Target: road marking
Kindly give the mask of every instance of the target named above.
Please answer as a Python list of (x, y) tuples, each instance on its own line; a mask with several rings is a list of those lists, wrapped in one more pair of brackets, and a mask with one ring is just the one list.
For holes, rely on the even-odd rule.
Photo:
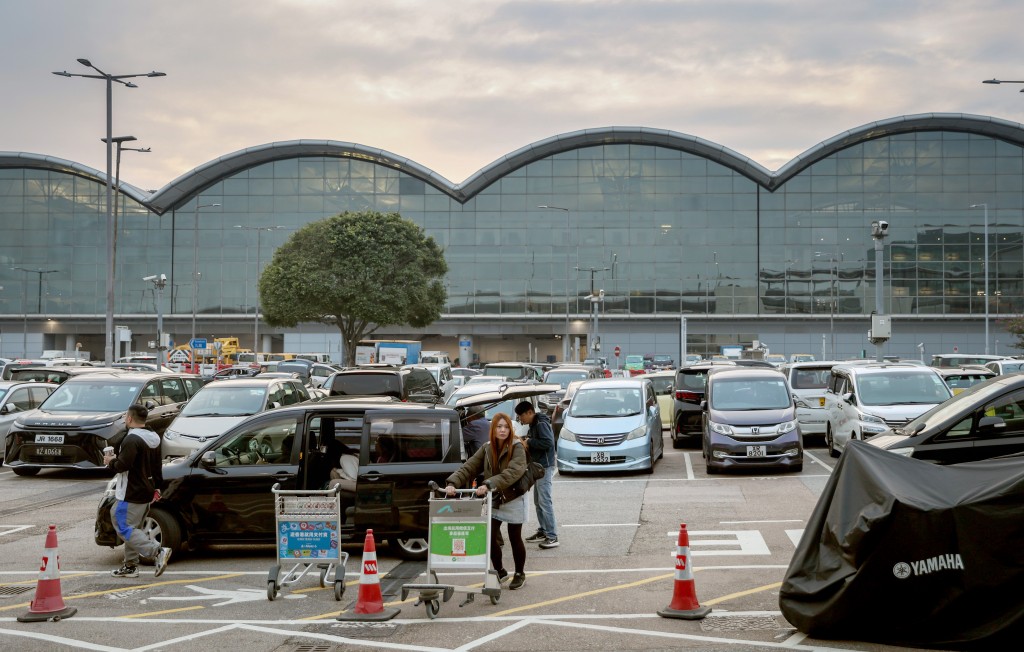
[(832, 470), (825, 464), (830, 473), (816, 474), (807, 473), (767, 476), (743, 475), (731, 475), (719, 474), (709, 477), (679, 478), (664, 478), (632, 479), (628, 478), (616, 479), (594, 479), (590, 480), (577, 478), (558, 480), (555, 485), (567, 485), (595, 483), (600, 484), (656, 483), (683, 483), (692, 481), (699, 482), (707, 481), (716, 482), (744, 482), (766, 480), (799, 480), (811, 478), (828, 478)]
[(3, 536), (34, 527), (33, 525), (0, 525), (0, 528), (9, 528), (2, 531), (0, 531), (0, 536)]
[(803, 522), (803, 519), (781, 519), (777, 520), (759, 520), (737, 521), (720, 521), (719, 524), (749, 524), (772, 523), (801, 522)]
[(791, 636), (784, 641), (781, 645), (789, 647), (794, 646), (800, 643), (806, 639), (807, 635), (800, 632), (796, 632)]
[(639, 527), (639, 523), (608, 523), (606, 524), (579, 524), (571, 525), (561, 524), (560, 528), (573, 528), (596, 527)]
[(686, 480), (694, 480), (695, 476), (691, 459), (689, 452), (684, 453), (684, 462), (686, 470)]
[(466, 652), (503, 637), (533, 623), (529, 620), (521, 620), (503, 628), (468, 643), (455, 649), (453, 652)]
[(785, 532), (792, 542), (794, 547), (798, 546), (803, 535), (804, 531), (803, 529), (786, 529)]
[[(173, 601), (218, 600), (225, 600), (212, 605), (216, 607), (232, 604), (265, 600), (268, 592), (262, 589), (254, 589), (244, 588), (232, 590), (228, 589), (213, 589), (187, 584), (185, 588), (193, 590), (201, 595), (171, 596), (159, 596), (150, 598), (150, 600)], [(295, 595), (285, 594), (283, 598), (298, 599), (304, 599), (306, 595)]]
[(776, 582), (774, 583), (751, 589), (726, 595), (704, 602), (703, 605), (712, 605), (727, 601), (732, 599), (746, 596), (772, 589), (781, 587), (782, 583), (780, 582)]
[[(691, 554), (695, 556), (755, 555), (763, 556), (772, 554), (759, 530), (743, 530), (739, 531), (689, 531)], [(702, 550), (702, 546), (740, 546), (735, 550)], [(732, 539), (700, 539), (696, 537), (709, 536), (720, 536), (722, 535), (736, 537)], [(678, 532), (667, 532), (668, 536), (674, 539), (678, 538)]]
[[(814, 462), (818, 464), (827, 469), (829, 475), (831, 475), (833, 468), (820, 459), (816, 456), (806, 450), (805, 449), (804, 454)], [(821, 477), (819, 476), (810, 476), (813, 477)]]
[(202, 605), (193, 605), (195, 606), (184, 607), (144, 613), (122, 616), (123, 619), (130, 619), (150, 617), (152, 616), (201, 609), (206, 608)]
[(503, 611), (492, 615), (492, 617), (502, 616), (522, 611), (564, 602), (567, 601), (599, 594), (638, 586), (665, 579), (674, 577), (674, 572), (649, 578), (626, 584), (603, 588), (554, 599)]

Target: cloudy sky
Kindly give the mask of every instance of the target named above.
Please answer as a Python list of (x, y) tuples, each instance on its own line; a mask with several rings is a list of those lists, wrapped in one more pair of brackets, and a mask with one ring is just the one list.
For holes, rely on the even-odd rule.
[(167, 77), (139, 79), (137, 89), (114, 88), (114, 135), (134, 135), (152, 154), (125, 153), (121, 177), (137, 186), (153, 190), (214, 158), (257, 144), (304, 138), (357, 142), (408, 157), (457, 183), (508, 152), (548, 136), (584, 128), (622, 125), (669, 129), (718, 142), (774, 170), (799, 153), (847, 129), (898, 115), (934, 112), (974, 113), (1024, 122), (1024, 85), (981, 85), (982, 78), (1024, 79), (1024, 3), (1019, 0), (707, 0), (703, 1), (611, 0), (522, 1), (504, 0), (180, 0), (157, 2), (130, 0), (8, 0), (0, 6), (1, 97), (0, 150), (53, 155), (104, 170), (105, 90), (102, 81), (54, 76), (51, 71), (90, 72), (75, 61), (85, 57), (109, 74), (166, 71)]

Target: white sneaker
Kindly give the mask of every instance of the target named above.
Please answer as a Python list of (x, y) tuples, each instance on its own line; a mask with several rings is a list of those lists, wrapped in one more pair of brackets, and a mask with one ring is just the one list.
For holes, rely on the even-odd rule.
[(172, 553), (172, 549), (168, 547), (162, 547), (156, 556), (154, 577), (158, 577), (164, 573)]

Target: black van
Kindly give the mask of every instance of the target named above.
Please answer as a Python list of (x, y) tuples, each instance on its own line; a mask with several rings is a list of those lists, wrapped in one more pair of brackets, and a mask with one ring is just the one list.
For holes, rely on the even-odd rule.
[(323, 389), (328, 390), (331, 397), (342, 396), (391, 396), (400, 400), (421, 403), (437, 403), (442, 399), (443, 393), (433, 375), (426, 367), (409, 366), (404, 368), (384, 367), (347, 369), (334, 374), (324, 381)]

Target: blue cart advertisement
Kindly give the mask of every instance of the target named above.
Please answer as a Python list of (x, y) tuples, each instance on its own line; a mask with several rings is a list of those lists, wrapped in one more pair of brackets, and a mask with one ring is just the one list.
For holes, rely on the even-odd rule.
[(338, 559), (339, 553), (339, 535), (335, 520), (279, 520), (278, 544), (279, 548), (279, 559)]

